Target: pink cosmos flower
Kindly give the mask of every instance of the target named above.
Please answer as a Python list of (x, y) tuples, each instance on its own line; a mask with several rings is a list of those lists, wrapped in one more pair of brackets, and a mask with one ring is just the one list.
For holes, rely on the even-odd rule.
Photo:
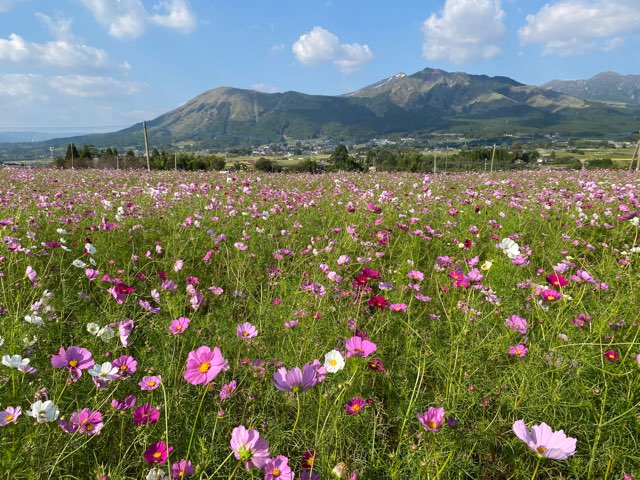
[(90, 267), (85, 270), (85, 274), (88, 280), (91, 281), (95, 281), (98, 276), (100, 272), (96, 269)]
[(117, 358), (112, 362), (112, 366), (118, 368), (118, 378), (124, 379), (129, 377), (137, 371), (137, 361), (132, 357), (128, 355), (124, 355)]
[(323, 367), (324, 372), (318, 370), (322, 366), (318, 360), (318, 363), (304, 364), (302, 371), (299, 367), (295, 367), (287, 371), (284, 367), (279, 368), (272, 376), (272, 381), (278, 390), (297, 393), (306, 391), (322, 381), (326, 372)]
[(361, 412), (363, 408), (368, 404), (362, 397), (353, 397), (348, 401), (346, 405), (344, 405), (344, 409), (348, 415), (355, 415)]
[(171, 472), (171, 478), (174, 480), (182, 479), (195, 473), (195, 470), (190, 460), (188, 461), (182, 459), (178, 462), (176, 462), (172, 465)]
[(149, 391), (157, 389), (159, 387), (162, 380), (160, 375), (155, 376), (144, 376), (138, 384), (143, 391)]
[(118, 304), (123, 304), (126, 300), (129, 294), (134, 293), (134, 287), (129, 286), (122, 283), (117, 283), (108, 290), (114, 298)]
[(429, 407), (429, 408), (426, 412), (417, 414), (417, 419), (421, 424), (427, 431), (436, 432), (440, 429), (444, 422), (444, 408)]
[(54, 367), (59, 368), (65, 367), (68, 368), (72, 381), (78, 380), (82, 374), (82, 370), (87, 370), (94, 366), (95, 362), (92, 357), (91, 352), (86, 349), (81, 347), (71, 346), (66, 350), (61, 347), (57, 354), (54, 354), (51, 358), (51, 363)]
[(158, 422), (160, 415), (160, 411), (148, 403), (135, 408), (133, 412), (133, 422), (136, 427), (143, 425), (152, 424)]
[(509, 328), (521, 334), (522, 335), (526, 335), (528, 328), (527, 321), (523, 318), (516, 315), (512, 315), (506, 319), (504, 324)]
[(528, 348), (524, 345), (520, 344), (515, 346), (510, 346), (508, 351), (509, 355), (521, 358), (526, 356), (528, 351)]
[(239, 338), (245, 339), (249, 339), (254, 337), (258, 335), (258, 331), (256, 327), (249, 322), (245, 322), (245, 323), (237, 325), (236, 333)]
[(127, 411), (135, 405), (136, 399), (135, 395), (130, 395), (121, 400), (117, 399), (113, 399), (111, 403), (112, 408), (121, 411)]
[(129, 337), (131, 333), (134, 328), (134, 324), (133, 320), (129, 319), (125, 319), (125, 320), (118, 322), (117, 325), (119, 336), (121, 342), (124, 347), (128, 347), (130, 344)]
[(345, 341), (345, 347), (347, 350), (346, 358), (350, 358), (352, 356), (358, 356), (367, 357), (375, 352), (377, 348), (376, 344), (368, 340), (356, 335)]
[(167, 447), (167, 445), (164, 441), (160, 441), (149, 446), (144, 453), (144, 458), (148, 465), (157, 464), (162, 464), (166, 463), (169, 455), (173, 450), (172, 446)]
[(186, 330), (190, 322), (190, 319), (186, 317), (179, 317), (171, 322), (169, 329), (172, 335), (180, 334)]
[(253, 429), (247, 430), (243, 425), (233, 428), (230, 446), (236, 459), (244, 462), (247, 470), (250, 470), (254, 465), (258, 468), (263, 468), (270, 459), (268, 442), (260, 437), (259, 431)]
[(33, 267), (29, 266), (26, 267), (26, 271), (25, 273), (27, 277), (35, 288), (37, 285), (37, 273)]
[(406, 312), (407, 308), (407, 305), (403, 303), (396, 303), (398, 304), (393, 304), (389, 305), (389, 309), (390, 311), (399, 312)]
[(412, 270), (407, 273), (406, 277), (410, 279), (415, 281), (420, 282), (424, 280), (424, 273), (420, 271), (416, 270)]
[(529, 432), (523, 419), (516, 421), (513, 425), (513, 430), (517, 437), (527, 444), (538, 456), (558, 460), (564, 460), (575, 453), (577, 439), (566, 436), (563, 430), (553, 432), (550, 426), (543, 422), (542, 424), (533, 426)]
[(219, 397), (221, 400), (225, 400), (231, 398), (232, 395), (236, 388), (237, 384), (235, 380), (233, 380), (227, 384), (224, 384), (221, 388), (220, 392), (219, 393)]
[(282, 455), (278, 455), (278, 456), (270, 460), (265, 464), (264, 469), (265, 475), (264, 480), (293, 480), (294, 474), (288, 465), (288, 458)]
[(5, 426), (11, 423), (16, 423), (17, 419), (21, 414), (22, 410), (20, 406), (14, 407), (9, 406), (4, 410), (0, 412), (0, 426)]
[(228, 362), (222, 355), (218, 347), (214, 347), (213, 351), (207, 346), (202, 346), (188, 354), (184, 376), (186, 381), (193, 385), (203, 384), (207, 384), (213, 380), (221, 371), (229, 369)]
[(68, 433), (75, 433), (76, 431), (90, 436), (99, 434), (104, 424), (102, 414), (98, 411), (94, 411), (89, 408), (85, 408), (78, 412), (73, 412), (70, 417), (69, 421), (59, 420), (58, 423), (62, 429)]

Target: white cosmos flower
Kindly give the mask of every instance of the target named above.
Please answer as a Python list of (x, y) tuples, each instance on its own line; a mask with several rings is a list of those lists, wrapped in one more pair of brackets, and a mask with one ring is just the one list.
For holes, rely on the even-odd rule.
[(91, 243), (86, 243), (84, 249), (91, 255), (95, 254), (97, 250), (96, 249)]
[(26, 415), (33, 417), (37, 420), (38, 423), (44, 423), (54, 421), (58, 418), (59, 414), (59, 409), (51, 400), (43, 401), (37, 401), (30, 406), (30, 410), (26, 412)]
[(36, 325), (41, 325), (44, 323), (43, 318), (35, 314), (31, 315), (26, 315), (24, 316), (24, 320), (28, 323), (30, 323)]
[(30, 362), (30, 358), (24, 358), (20, 355), (13, 355), (11, 356), (7, 355), (3, 355), (1, 364), (6, 366), (10, 368), (18, 368), (22, 366), (27, 366)]
[(59, 234), (62, 235), (68, 234), (67, 233), (67, 231), (65, 229), (59, 228), (55, 231)]
[(102, 364), (96, 364), (90, 369), (88, 371), (89, 374), (101, 380), (111, 380), (117, 378), (119, 370), (117, 367), (113, 367), (111, 362), (106, 362)]
[(77, 259), (72, 262), (72, 265), (78, 268), (84, 268), (87, 266), (86, 263), (79, 259)]
[(98, 324), (91, 322), (86, 325), (86, 328), (89, 333), (93, 335), (97, 335), (100, 330), (100, 326)]
[(503, 238), (498, 247), (502, 249), (506, 256), (511, 259), (514, 259), (520, 255), (519, 245), (515, 242), (509, 238)]
[(324, 365), (325, 369), (330, 373), (335, 373), (344, 368), (345, 362), (343, 357), (340, 352), (336, 350), (333, 350), (325, 354), (325, 358)]
[(640, 225), (640, 217), (637, 216), (633, 218), (630, 221), (634, 226), (639, 227)]
[(97, 334), (101, 339), (102, 341), (106, 343), (110, 341), (115, 335), (115, 334), (114, 330), (110, 327), (109, 326), (105, 326), (101, 328), (100, 329)]
[(165, 473), (163, 469), (157, 468), (152, 468), (148, 473), (145, 478), (147, 479), (145, 480), (163, 480), (167, 478)]

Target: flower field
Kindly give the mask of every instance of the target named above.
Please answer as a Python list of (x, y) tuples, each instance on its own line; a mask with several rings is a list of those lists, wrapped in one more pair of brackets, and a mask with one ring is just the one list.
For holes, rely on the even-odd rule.
[(640, 176), (624, 171), (541, 171), (521, 173), (422, 175), (404, 173), (297, 175), (282, 174), (23, 170), (1, 169), (0, 180), (0, 478), (23, 479), (359, 479), (624, 479), (640, 478), (640, 347), (637, 299), (640, 292)]

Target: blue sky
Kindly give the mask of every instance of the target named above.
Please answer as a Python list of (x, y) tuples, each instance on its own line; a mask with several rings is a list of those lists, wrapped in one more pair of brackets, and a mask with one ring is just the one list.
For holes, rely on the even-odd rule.
[(523, 83), (539, 85), (553, 79), (584, 79), (606, 70), (626, 74), (640, 74), (640, 0), (196, 0), (0, 0), (0, 129), (47, 131), (109, 131), (154, 118), (209, 89), (226, 85), (272, 92), (292, 90), (316, 94), (343, 94), (400, 72), (411, 74), (427, 67), (471, 73), (508, 76)]

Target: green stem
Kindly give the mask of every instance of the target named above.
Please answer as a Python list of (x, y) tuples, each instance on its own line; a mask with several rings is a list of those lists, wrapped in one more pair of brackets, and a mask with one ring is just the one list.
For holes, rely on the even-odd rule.
[(300, 393), (296, 392), (297, 410), (296, 416), (291, 435), (293, 437), (295, 433), (297, 425), (299, 420), (300, 412), (300, 399), (299, 394)]
[(531, 480), (535, 480), (535, 479), (537, 475), (538, 471), (541, 461), (542, 457), (540, 456), (538, 456), (536, 467), (531, 478)]
[(206, 387), (205, 387), (202, 394), (200, 403), (195, 417), (188, 446), (187, 454), (186, 459), (189, 459), (189, 456), (196, 427), (199, 416), (206, 394)]
[(171, 477), (170, 464), (169, 458), (170, 454), (169, 446), (168, 423), (168, 406), (166, 392), (164, 385), (164, 382), (160, 382), (160, 386), (162, 390), (163, 396), (163, 405), (165, 424), (165, 441), (167, 449), (167, 470), (169, 478)]

